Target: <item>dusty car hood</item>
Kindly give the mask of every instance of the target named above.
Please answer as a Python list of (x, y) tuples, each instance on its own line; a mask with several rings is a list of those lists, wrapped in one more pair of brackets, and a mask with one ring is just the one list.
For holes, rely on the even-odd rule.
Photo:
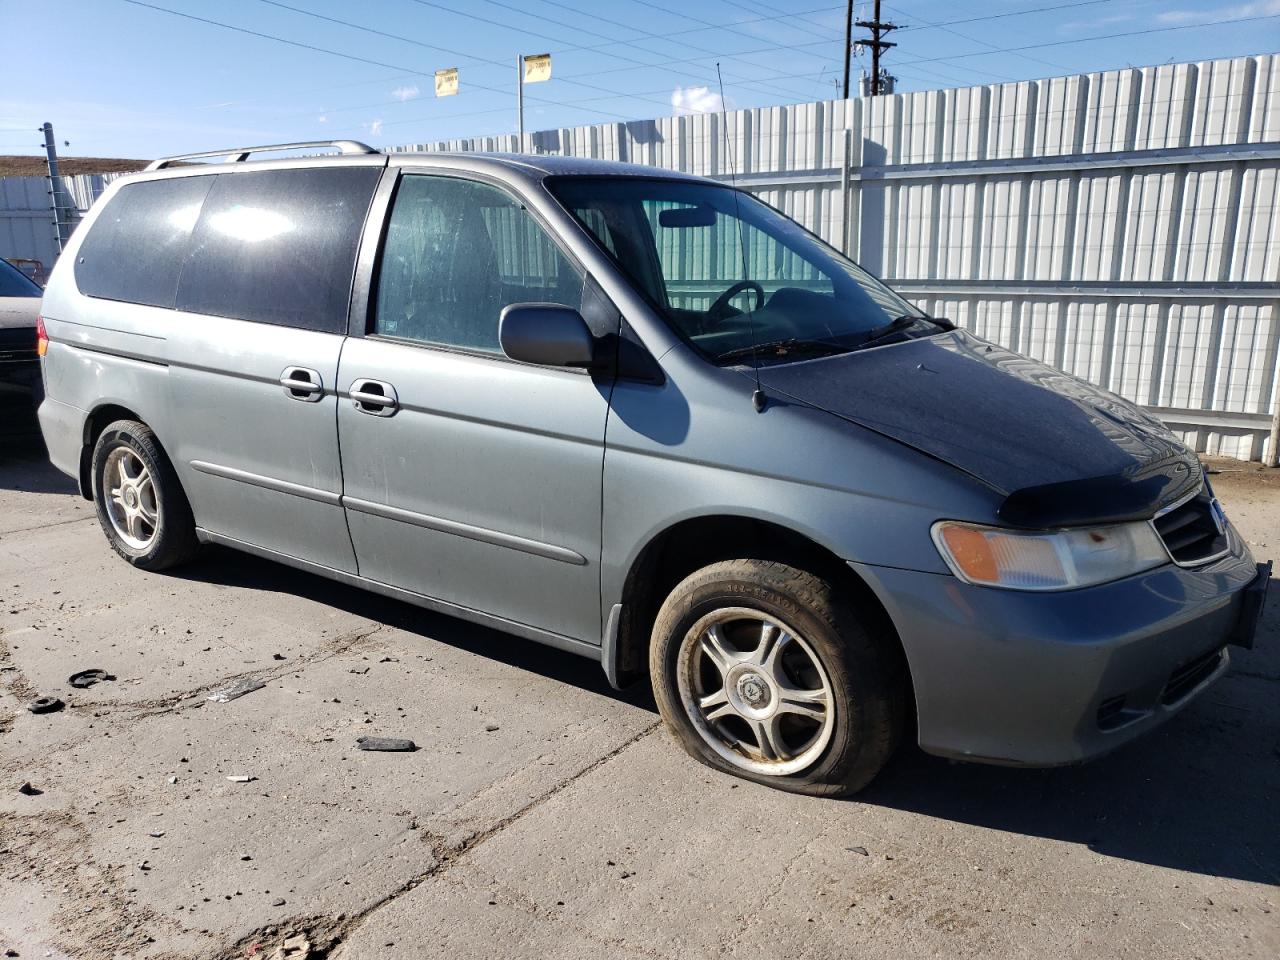
[(34, 329), (42, 300), (38, 297), (0, 297), (0, 329), (29, 328)]
[(1111, 393), (1041, 363), (956, 330), (947, 334), (793, 364), (761, 367), (760, 378), (767, 392), (788, 396), (899, 441), (970, 474), (1004, 495), (1000, 518), (1018, 526), (1045, 527), (1150, 517), (1159, 507), (1197, 489), (1202, 481), (1199, 460), (1155, 419)]

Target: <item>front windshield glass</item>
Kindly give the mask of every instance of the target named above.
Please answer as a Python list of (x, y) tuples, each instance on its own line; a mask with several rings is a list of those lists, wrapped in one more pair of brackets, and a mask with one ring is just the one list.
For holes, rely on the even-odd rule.
[(549, 178), (548, 187), (609, 253), (676, 331), (709, 358), (722, 363), (777, 363), (848, 350), (892, 338), (934, 334), (940, 327), (861, 268), (788, 218), (746, 193), (719, 185), (635, 177)]

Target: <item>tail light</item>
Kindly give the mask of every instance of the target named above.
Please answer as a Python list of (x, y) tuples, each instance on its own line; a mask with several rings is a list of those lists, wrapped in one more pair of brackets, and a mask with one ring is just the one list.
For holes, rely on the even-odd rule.
[(47, 352), (49, 341), (43, 318), (42, 316), (37, 318), (36, 331), (36, 348), (37, 356), (44, 357)]

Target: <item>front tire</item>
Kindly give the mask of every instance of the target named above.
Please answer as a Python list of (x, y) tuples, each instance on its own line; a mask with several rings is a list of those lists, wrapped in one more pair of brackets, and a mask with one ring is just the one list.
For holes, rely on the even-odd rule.
[(112, 548), (128, 562), (141, 569), (156, 571), (179, 565), (193, 557), (198, 548), (192, 511), (172, 465), (150, 428), (138, 421), (120, 420), (109, 424), (99, 437), (93, 451), (91, 464), (92, 490), (99, 522)]
[(650, 667), (656, 700), (663, 718), (687, 752), (715, 769), (793, 792), (824, 796), (847, 795), (867, 785), (887, 762), (902, 735), (906, 681), (893, 642), (873, 617), (860, 617), (827, 581), (799, 569), (776, 562), (742, 559), (716, 563), (694, 573), (676, 586), (657, 614), (650, 649)]

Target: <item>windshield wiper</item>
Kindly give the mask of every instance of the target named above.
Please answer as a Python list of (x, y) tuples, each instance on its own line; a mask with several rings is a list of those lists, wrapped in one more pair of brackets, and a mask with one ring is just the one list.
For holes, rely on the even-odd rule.
[(748, 358), (761, 353), (776, 356), (786, 356), (792, 354), (807, 354), (814, 355), (847, 352), (850, 348), (846, 346), (826, 340), (795, 338), (788, 338), (739, 347), (723, 352), (715, 357), (716, 361), (721, 363)]
[(865, 347), (901, 332), (918, 322), (926, 322), (934, 324), (944, 331), (954, 329), (954, 324), (944, 318), (936, 318), (920, 315), (902, 315), (885, 324), (871, 329), (863, 339), (857, 344), (857, 348)]

